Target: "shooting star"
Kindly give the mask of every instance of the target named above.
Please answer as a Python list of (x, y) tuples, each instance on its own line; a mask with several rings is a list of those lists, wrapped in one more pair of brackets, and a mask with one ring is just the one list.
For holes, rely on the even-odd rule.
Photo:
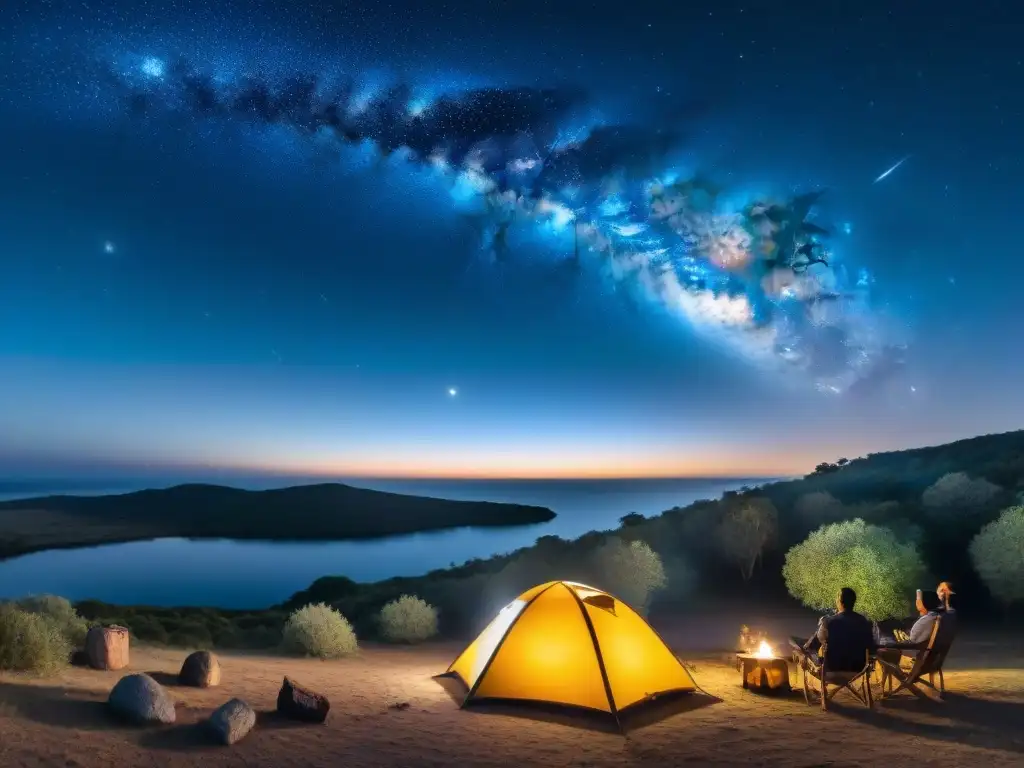
[(891, 174), (909, 159), (911, 155), (907, 155), (885, 171), (876, 178), (872, 183), (877, 183), (883, 180)]

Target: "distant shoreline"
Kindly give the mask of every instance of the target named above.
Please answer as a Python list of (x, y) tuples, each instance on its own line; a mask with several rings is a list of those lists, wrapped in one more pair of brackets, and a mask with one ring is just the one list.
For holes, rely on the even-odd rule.
[(168, 538), (290, 542), (365, 540), (470, 527), (491, 528), (513, 527), (548, 522), (557, 515), (546, 507), (492, 502), (458, 501), (369, 490), (335, 483), (254, 491), (215, 485), (186, 485), (109, 495), (81, 496), (63, 495), (0, 501), (0, 560), (48, 550), (73, 549)]

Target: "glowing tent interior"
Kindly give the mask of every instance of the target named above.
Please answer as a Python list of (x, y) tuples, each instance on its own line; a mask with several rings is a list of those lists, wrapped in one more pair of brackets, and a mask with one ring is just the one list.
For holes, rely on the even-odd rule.
[(573, 582), (557, 581), (535, 586), (507, 605), (450, 666), (447, 673), (458, 677), (470, 689), (462, 706), (483, 699), (510, 699), (558, 704), (610, 713), (618, 720), (619, 712), (665, 693), (691, 691), (697, 688), (688, 671), (644, 619), (625, 603), (598, 589)]

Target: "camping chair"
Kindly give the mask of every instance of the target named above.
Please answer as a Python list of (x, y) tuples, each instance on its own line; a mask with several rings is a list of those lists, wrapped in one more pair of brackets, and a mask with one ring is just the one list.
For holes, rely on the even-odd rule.
[(865, 666), (859, 671), (833, 671), (828, 668), (828, 652), (827, 631), (816, 660), (805, 654), (801, 656), (800, 666), (802, 673), (804, 695), (808, 705), (819, 700), (823, 711), (828, 710), (828, 703), (840, 690), (847, 690), (860, 702), (869, 708), (873, 707), (873, 700), (870, 679), (875, 663), (870, 650), (865, 650)]
[[(899, 650), (919, 650), (918, 654), (911, 668), (907, 671), (899, 664), (879, 658), (879, 662), (882, 672), (882, 701), (906, 690), (921, 699), (930, 699), (917, 685), (922, 684), (927, 686), (937, 693), (938, 700), (942, 702), (945, 691), (944, 684), (943, 666), (956, 634), (956, 623), (954, 618), (940, 616), (936, 620), (929, 638), (925, 644), (897, 644), (887, 647)], [(893, 679), (899, 680), (899, 685), (893, 690)]]

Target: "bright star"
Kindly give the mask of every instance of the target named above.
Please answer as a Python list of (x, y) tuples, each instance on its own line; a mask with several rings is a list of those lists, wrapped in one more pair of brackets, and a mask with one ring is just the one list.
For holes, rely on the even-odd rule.
[(450, 397), (454, 397), (458, 395), (458, 391), (456, 387), (452, 387), (447, 390), (448, 394)]
[(115, 244), (109, 240), (104, 243), (104, 252), (108, 254), (112, 254), (115, 252), (116, 248)]

